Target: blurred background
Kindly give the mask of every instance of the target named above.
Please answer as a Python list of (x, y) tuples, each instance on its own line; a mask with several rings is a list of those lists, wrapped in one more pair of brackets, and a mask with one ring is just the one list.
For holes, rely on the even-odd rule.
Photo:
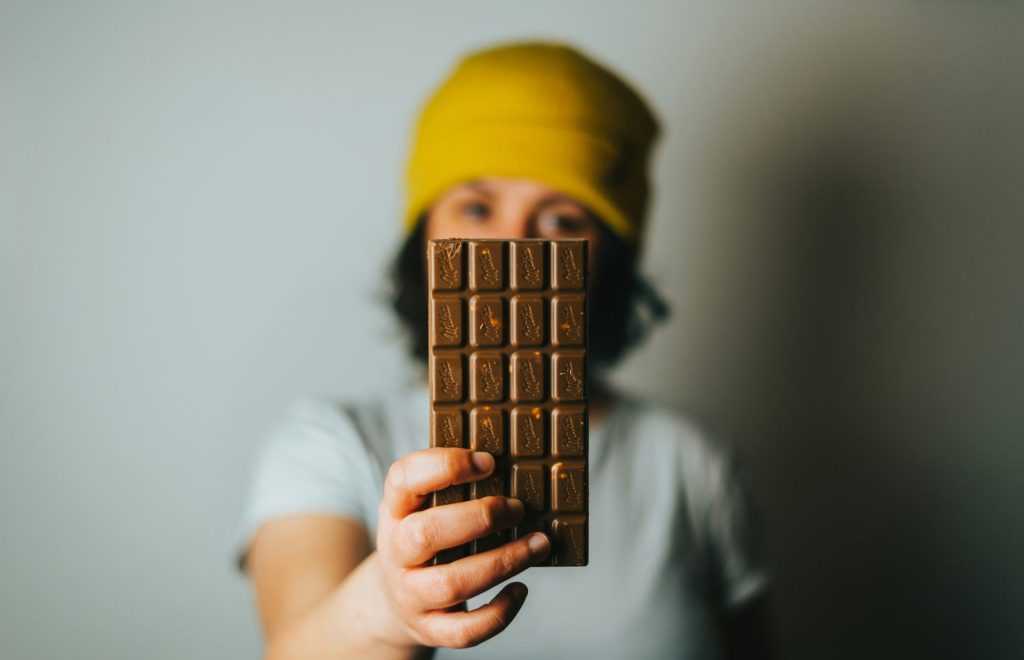
[(654, 103), (667, 130), (656, 158), (654, 217), (646, 249), (646, 270), (674, 307), (673, 319), (615, 377), (622, 386), (708, 417), (740, 450), (767, 531), (775, 634), (783, 658), (1010, 658), (1024, 655), (1024, 497), (1024, 12), (1009, 3), (748, 4), (661, 2), (201, 3), (19, 2), (0, 2), (0, 658), (253, 658), (262, 648), (248, 586), (231, 565), (234, 538), (255, 450), (295, 397), (309, 394), (339, 397), (383, 387), (406, 374), (398, 336), (381, 299), (380, 277), (399, 240), (400, 176), (413, 117), (427, 94), (464, 51), (505, 39), (548, 37), (569, 41), (624, 74)]

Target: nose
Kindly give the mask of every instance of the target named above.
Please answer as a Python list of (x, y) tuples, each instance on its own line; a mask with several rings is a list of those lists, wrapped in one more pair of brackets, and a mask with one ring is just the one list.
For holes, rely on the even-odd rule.
[(524, 232), (524, 238), (540, 238), (542, 237), (535, 221), (526, 222), (526, 226)]
[(539, 238), (539, 234), (535, 215), (527, 209), (509, 211), (509, 213), (504, 220), (503, 225), (510, 238)]
[(539, 213), (528, 213), (523, 219), (523, 236), (526, 238), (544, 238), (539, 225)]

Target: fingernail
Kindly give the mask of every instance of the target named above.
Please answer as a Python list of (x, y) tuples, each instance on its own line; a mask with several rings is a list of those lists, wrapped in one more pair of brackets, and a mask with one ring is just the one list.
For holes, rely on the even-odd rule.
[(528, 538), (527, 543), (529, 548), (533, 554), (538, 555), (547, 551), (550, 547), (550, 542), (544, 534), (539, 532), (533, 534)]
[(471, 457), (471, 460), (475, 468), (480, 472), (487, 473), (494, 467), (494, 459), (492, 455), (486, 452), (474, 452)]
[(506, 498), (508, 508), (511, 514), (516, 517), (521, 517), (525, 511), (525, 506), (521, 500), (514, 498)]
[(511, 595), (518, 600), (521, 601), (527, 596), (528, 590), (525, 584), (521, 583), (513, 583), (510, 588)]

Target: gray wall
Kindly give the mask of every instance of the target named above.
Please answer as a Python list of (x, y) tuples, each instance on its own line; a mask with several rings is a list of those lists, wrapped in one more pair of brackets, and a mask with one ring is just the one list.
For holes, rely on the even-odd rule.
[(414, 109), (461, 51), (502, 38), (547, 35), (571, 40), (623, 71), (653, 100), (669, 130), (656, 159), (657, 195), (646, 268), (674, 306), (674, 318), (617, 376), (619, 383), (711, 418), (741, 449), (767, 528), (774, 581), (774, 628), (786, 658), (999, 657), (1022, 647), (1018, 613), (1024, 605), (1020, 495), (1022, 412), (1024, 105), (1021, 12), (1005, 7), (851, 3), (814, 10), (780, 5), (725, 9), (721, 3), (445, 3), (2, 3), (0, 15), (0, 658), (240, 658), (257, 656), (260, 644), (247, 586), (229, 563), (253, 450), (293, 396), (379, 389), (404, 372), (389, 318), (376, 300), (377, 278), (397, 241), (401, 168)]

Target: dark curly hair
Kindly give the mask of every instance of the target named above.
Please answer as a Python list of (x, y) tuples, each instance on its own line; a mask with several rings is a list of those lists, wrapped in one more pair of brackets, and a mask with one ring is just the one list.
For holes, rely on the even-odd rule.
[[(639, 273), (636, 249), (608, 228), (604, 222), (599, 222), (601, 253), (596, 272), (591, 274), (600, 285), (594, 288), (590, 309), (588, 360), (599, 373), (613, 366), (633, 347), (641, 343), (655, 324), (667, 318), (669, 311), (667, 304), (650, 283)], [(401, 246), (391, 265), (390, 273), (391, 289), (389, 293), (390, 305), (403, 325), (410, 342), (411, 354), (424, 365), (428, 358), (428, 293), (426, 279), (425, 213), (418, 218), (415, 229)]]

